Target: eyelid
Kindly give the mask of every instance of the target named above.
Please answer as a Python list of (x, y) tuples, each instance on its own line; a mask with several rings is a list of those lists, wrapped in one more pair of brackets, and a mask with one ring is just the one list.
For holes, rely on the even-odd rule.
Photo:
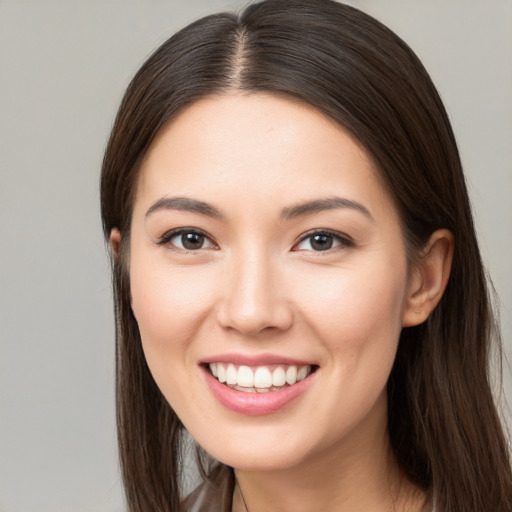
[[(343, 247), (353, 247), (355, 244), (351, 237), (341, 232), (330, 229), (324, 229), (318, 228), (309, 231), (301, 235), (292, 245), (292, 252), (301, 243), (311, 237), (318, 235), (326, 235), (331, 236), (341, 243), (333, 248), (322, 251), (315, 251), (311, 249), (311, 252), (315, 252), (319, 253), (324, 252), (328, 253), (340, 246)], [(185, 233), (194, 233), (205, 237), (213, 247), (215, 249), (219, 249), (218, 245), (210, 235), (201, 229), (193, 227), (181, 227), (170, 230), (162, 235), (155, 243), (158, 245), (168, 245), (171, 249), (182, 252), (197, 252), (179, 248), (169, 242), (175, 237)], [(303, 251), (308, 249), (299, 249)], [(202, 249), (197, 249), (198, 251)]]
[(213, 247), (213, 249), (218, 249), (218, 245), (210, 235), (204, 231), (198, 228), (190, 227), (180, 227), (168, 231), (161, 236), (155, 243), (158, 245), (168, 245), (170, 249), (182, 252), (190, 253), (198, 251), (202, 249), (193, 250), (195, 251), (190, 250), (182, 249), (169, 243), (175, 237), (181, 235), (185, 233), (192, 233), (203, 236), (206, 238)]
[(323, 251), (316, 251), (310, 250), (311, 252), (320, 253), (324, 252), (328, 253), (340, 247), (345, 248), (350, 247), (354, 247), (355, 244), (352, 238), (344, 233), (330, 229), (325, 229), (317, 228), (309, 231), (303, 234), (294, 242), (292, 246), (292, 250), (308, 250), (306, 249), (295, 249), (299, 244), (311, 237), (317, 235), (326, 235), (331, 236), (339, 241), (341, 243), (339, 245), (330, 249)]

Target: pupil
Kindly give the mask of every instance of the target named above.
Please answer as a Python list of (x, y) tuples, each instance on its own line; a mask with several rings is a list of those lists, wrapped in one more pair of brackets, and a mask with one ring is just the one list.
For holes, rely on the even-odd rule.
[(204, 236), (196, 233), (187, 233), (182, 235), (182, 244), (185, 249), (192, 249), (190, 250), (201, 248), (204, 242)]
[(315, 235), (312, 237), (311, 244), (312, 248), (319, 251), (327, 250), (331, 248), (333, 244), (333, 240), (332, 236), (328, 235)]

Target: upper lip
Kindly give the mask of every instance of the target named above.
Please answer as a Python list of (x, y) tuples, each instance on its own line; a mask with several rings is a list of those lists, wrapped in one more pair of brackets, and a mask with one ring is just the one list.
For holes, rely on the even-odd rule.
[(251, 355), (236, 353), (226, 353), (224, 354), (218, 354), (205, 358), (200, 361), (201, 364), (216, 363), (231, 363), (236, 365), (255, 366), (261, 366), (273, 364), (294, 365), (300, 366), (309, 365), (315, 365), (314, 361), (303, 360), (275, 354), (266, 353)]

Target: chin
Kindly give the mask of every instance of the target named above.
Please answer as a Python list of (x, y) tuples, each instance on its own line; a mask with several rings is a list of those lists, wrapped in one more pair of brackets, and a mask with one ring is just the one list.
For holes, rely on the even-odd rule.
[(277, 452), (268, 451), (264, 453), (260, 452), (258, 453), (249, 451), (245, 453), (223, 453), (221, 458), (216, 458), (221, 462), (238, 470), (255, 472), (282, 471), (297, 467), (306, 458), (305, 455)]
[[(196, 441), (214, 458), (224, 464), (237, 469), (247, 471), (266, 471), (285, 470), (297, 467), (311, 456), (311, 452), (315, 450), (311, 442), (305, 439), (293, 438), (289, 435), (285, 436), (280, 432), (272, 432), (267, 429), (259, 428), (259, 435), (253, 430), (238, 436), (233, 433), (224, 437), (220, 436), (215, 439), (196, 437)], [(283, 443), (287, 436), (287, 442)]]

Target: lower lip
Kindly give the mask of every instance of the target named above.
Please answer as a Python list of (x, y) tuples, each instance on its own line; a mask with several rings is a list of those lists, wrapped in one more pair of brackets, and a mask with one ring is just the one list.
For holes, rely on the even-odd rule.
[(285, 387), (281, 390), (262, 393), (256, 393), (244, 392), (233, 389), (224, 384), (220, 383), (206, 368), (203, 368), (207, 384), (210, 389), (218, 401), (226, 408), (237, 413), (253, 416), (269, 414), (277, 411), (283, 408), (300, 396), (309, 388), (313, 381), (316, 372), (309, 375), (304, 379), (293, 385)]

